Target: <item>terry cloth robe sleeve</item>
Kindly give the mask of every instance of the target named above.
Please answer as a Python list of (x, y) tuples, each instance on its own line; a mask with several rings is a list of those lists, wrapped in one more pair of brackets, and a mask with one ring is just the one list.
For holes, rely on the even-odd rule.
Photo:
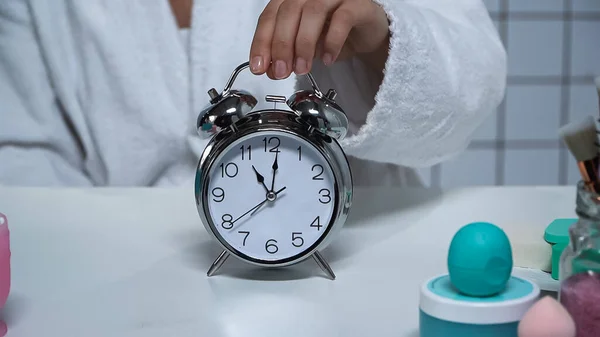
[(49, 78), (31, 19), (30, 8), (26, 1), (2, 0), (0, 4), (0, 185), (91, 185), (81, 168), (82, 156), (76, 140), (72, 137)]
[[(323, 91), (334, 88), (338, 91), (337, 101), (346, 112), (355, 129), (341, 143), (348, 155), (368, 160), (395, 164), (408, 167), (427, 167), (454, 157), (467, 147), (475, 131), (495, 110), (503, 98), (506, 82), (506, 53), (485, 7), (480, 0), (415, 0), (411, 1), (389, 0), (377, 0), (387, 13), (390, 23), (390, 46), (381, 87), (373, 74), (357, 59), (337, 63), (327, 68), (320, 62), (316, 62), (312, 73)], [(300, 87), (306, 87), (306, 80), (301, 80)]]

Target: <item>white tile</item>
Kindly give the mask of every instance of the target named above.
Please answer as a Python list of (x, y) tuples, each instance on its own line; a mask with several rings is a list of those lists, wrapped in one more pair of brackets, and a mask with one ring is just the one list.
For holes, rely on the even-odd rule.
[(563, 21), (514, 21), (509, 24), (508, 29), (508, 71), (509, 75), (561, 75), (562, 57), (562, 49)]
[(569, 120), (569, 121), (580, 120), (587, 116), (592, 116), (596, 117), (600, 116), (600, 111), (597, 91), (595, 85), (591, 84), (587, 85), (571, 85), (570, 90)]
[(483, 0), (483, 1), (489, 12), (498, 12), (500, 9), (500, 1), (498, 0)]
[(572, 60), (572, 64), (571, 71), (573, 75), (600, 75), (600, 21), (575, 21), (573, 24), (573, 37)]
[(497, 31), (499, 31), (500, 27), (500, 21), (498, 20), (493, 20), (493, 23)]
[(446, 162), (441, 165), (441, 183), (442, 187), (470, 186), (477, 185), (495, 185), (495, 150), (490, 149), (488, 150), (467, 150), (456, 158)]
[(558, 149), (547, 149), (541, 150), (537, 149), (531, 150), (515, 150), (511, 149), (506, 151), (505, 164), (505, 185), (558, 185), (559, 153)]
[(550, 11), (553, 12), (562, 11), (564, 7), (564, 0), (509, 0), (509, 11), (523, 11), (546, 12)]
[(600, 12), (600, 1), (598, 0), (574, 0), (573, 3), (572, 7), (574, 11), (579, 12)]
[(506, 139), (556, 139), (560, 120), (560, 86), (535, 86), (509, 85), (507, 89), (507, 101)]
[(487, 118), (479, 128), (475, 132), (473, 136), (473, 140), (492, 140), (496, 139), (497, 133), (497, 118), (498, 112), (492, 112)]

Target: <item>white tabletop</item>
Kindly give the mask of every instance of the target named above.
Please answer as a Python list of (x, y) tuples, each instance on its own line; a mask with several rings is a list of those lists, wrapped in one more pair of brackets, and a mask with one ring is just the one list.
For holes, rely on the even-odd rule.
[(504, 228), (519, 226), (539, 229), (540, 237), (549, 222), (558, 217), (574, 217), (574, 187), (483, 187), (447, 191), (406, 189), (398, 190), (356, 188), (355, 202), (348, 222), (336, 240), (323, 253), (338, 277), (335, 281), (327, 280), (312, 259), (285, 270), (261, 270), (230, 258), (217, 275), (207, 278), (206, 271), (220, 250), (209, 238), (198, 218), (192, 189), (121, 189), (65, 190), (0, 188), (0, 211), (8, 216), (11, 233), (13, 286), (4, 314), (11, 336), (112, 336), (178, 336), (243, 337), (298, 336), (396, 336), (417, 337), (419, 287), (426, 279), (445, 272), (446, 252), (452, 236), (461, 226), (474, 221), (490, 221)]

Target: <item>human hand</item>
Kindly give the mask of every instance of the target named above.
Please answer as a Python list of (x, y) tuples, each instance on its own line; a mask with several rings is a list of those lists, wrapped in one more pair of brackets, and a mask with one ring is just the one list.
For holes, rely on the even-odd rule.
[(372, 54), (387, 54), (389, 39), (389, 25), (386, 13), (380, 6), (371, 0), (271, 0), (260, 15), (256, 29), (250, 53), (250, 69), (255, 75), (267, 74), (270, 79), (283, 79), (289, 77), (292, 71), (299, 75), (307, 73), (311, 70), (314, 58), (321, 58), (325, 65), (329, 65), (336, 61), (354, 56), (363, 56), (368, 60), (378, 59), (382, 69), (385, 61), (381, 62), (382, 57), (372, 57)]

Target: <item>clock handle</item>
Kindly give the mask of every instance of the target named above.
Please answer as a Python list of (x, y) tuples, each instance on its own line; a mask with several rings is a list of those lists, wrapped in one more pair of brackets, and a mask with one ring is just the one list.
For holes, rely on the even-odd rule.
[[(249, 62), (244, 62), (235, 68), (226, 84), (221, 96), (225, 96), (231, 90), (236, 79), (239, 74), (245, 69), (249, 67)], [(323, 95), (319, 87), (311, 73), (310, 72), (306, 74), (308, 78), (315, 93), (321, 96)], [(214, 91), (210, 94), (212, 99), (218, 97), (218, 92)], [(333, 99), (336, 97), (331, 97), (329, 98)]]
[[(335, 101), (337, 93), (334, 89), (330, 89), (325, 94), (321, 91), (312, 74), (309, 71), (306, 75), (312, 87), (312, 90), (301, 90), (291, 95), (286, 102), (288, 106), (301, 118), (321, 132), (338, 140), (345, 138), (348, 130), (348, 119), (344, 111)], [(211, 104), (215, 103), (220, 99), (227, 96), (230, 92), (236, 79), (240, 72), (249, 67), (249, 62), (244, 62), (234, 69), (221, 95), (214, 89), (209, 90), (209, 95), (211, 99)], [(280, 101), (278, 96), (267, 95), (267, 101), (275, 99)], [(319, 114), (314, 114), (316, 110)]]
[[(289, 108), (293, 111), (302, 119), (307, 122), (320, 132), (339, 140), (344, 138), (348, 130), (348, 119), (344, 111), (335, 101), (337, 93), (334, 89), (329, 89), (325, 95), (321, 90), (310, 72), (305, 75), (311, 84), (313, 90), (301, 90), (291, 95), (286, 102)], [(213, 88), (209, 90), (210, 104), (199, 113), (197, 120), (197, 132), (202, 137), (210, 137), (221, 130), (230, 126), (251, 111), (257, 104), (256, 98), (248, 91), (231, 89), (239, 73), (249, 67), (249, 62), (244, 62), (235, 68), (221, 93)], [(267, 97), (267, 101), (275, 96)]]
[(226, 84), (222, 94), (223, 96), (230, 91), (236, 79), (240, 72), (249, 67), (249, 62), (245, 62), (235, 68), (228, 81)]

